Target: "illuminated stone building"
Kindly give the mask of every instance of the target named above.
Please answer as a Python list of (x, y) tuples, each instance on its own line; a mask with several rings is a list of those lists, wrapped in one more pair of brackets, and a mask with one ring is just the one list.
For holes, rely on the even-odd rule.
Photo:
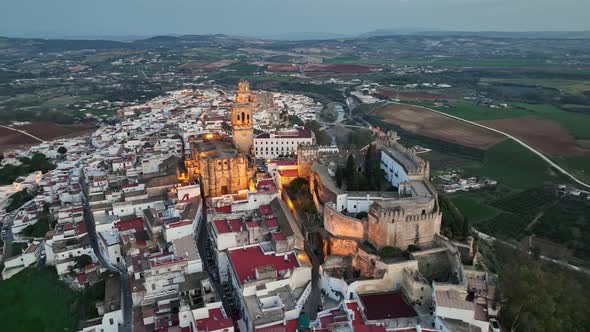
[(246, 154), (250, 154), (253, 146), (253, 122), (252, 113), (254, 112), (256, 99), (254, 94), (250, 90), (248, 82), (242, 79), (239, 83), (237, 95), (235, 101), (231, 109), (231, 118), (232, 136), (233, 142), (238, 151)]
[(230, 194), (235, 194), (242, 190), (248, 189), (250, 181), (254, 176), (256, 168), (251, 152), (253, 141), (253, 132), (252, 113), (254, 109), (255, 96), (249, 89), (249, 83), (241, 79), (236, 98), (231, 110), (232, 140), (223, 135), (210, 133), (201, 135), (190, 139), (190, 157), (185, 160), (186, 174), (181, 174), (179, 180), (186, 179), (190, 182), (200, 178), (203, 184), (204, 194), (209, 197), (215, 197)]
[[(381, 152), (381, 167), (384, 171), (386, 180), (396, 187), (397, 191), (382, 192), (378, 191), (366, 192), (346, 191), (337, 186), (333, 177), (333, 172), (326, 165), (314, 162), (311, 168), (311, 190), (315, 198), (318, 211), (323, 211), (324, 227), (330, 234), (331, 238), (325, 249), (327, 253), (333, 252), (331, 243), (335, 243), (338, 237), (354, 242), (368, 242), (378, 250), (385, 247), (395, 247), (405, 250), (411, 245), (429, 245), (440, 231), (442, 215), (438, 204), (437, 193), (429, 179), (429, 165), (415, 154), (412, 149), (403, 148), (397, 141), (397, 136), (391, 132), (380, 148)], [(367, 214), (366, 219), (356, 219), (356, 215), (361, 212)], [(313, 152), (311, 155), (307, 160), (313, 160)]]

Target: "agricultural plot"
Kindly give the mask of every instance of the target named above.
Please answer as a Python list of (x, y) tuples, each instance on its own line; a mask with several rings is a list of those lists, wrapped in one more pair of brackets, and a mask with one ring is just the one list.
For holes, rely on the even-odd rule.
[(563, 178), (551, 171), (548, 165), (537, 156), (517, 143), (511, 140), (506, 140), (497, 144), (485, 152), (484, 159), (481, 163), (469, 165), (464, 168), (466, 174), (472, 176), (482, 176), (497, 180), (502, 184), (516, 190), (521, 190), (541, 186), (544, 184), (557, 182)]
[(434, 66), (479, 68), (525, 68), (548, 67), (560, 67), (561, 65), (549, 62), (544, 59), (435, 59), (429, 63)]
[(507, 119), (515, 118), (530, 115), (530, 113), (525, 110), (514, 108), (491, 108), (487, 106), (466, 102), (460, 102), (449, 105), (449, 107), (434, 107), (439, 111), (467, 120), (472, 121)]
[(469, 219), (477, 230), (500, 239), (511, 241), (520, 241), (523, 237), (533, 234), (538, 237), (552, 241), (571, 250), (576, 259), (587, 260), (590, 254), (590, 202), (584, 199), (577, 199), (570, 197), (561, 197), (556, 194), (554, 187), (537, 187), (526, 190), (507, 192), (499, 188), (492, 190), (453, 194), (449, 198), (465, 217)]
[(469, 193), (461, 193), (454, 195), (450, 196), (451, 202), (464, 214), (462, 215), (468, 216), (469, 221), (476, 225), (482, 221), (490, 218), (495, 216), (501, 212), (499, 210), (480, 201), (474, 197), (470, 197)]
[(547, 155), (558, 155), (571, 156), (590, 155), (590, 149), (579, 146), (575, 138), (562, 126), (554, 120), (545, 119), (534, 117), (523, 117), (519, 118), (485, 121), (478, 121), (484, 125), (508, 133), (526, 142), (540, 151)]
[(570, 249), (574, 250), (574, 256), (583, 259), (590, 257), (590, 202), (579, 200), (563, 200), (554, 208), (548, 208), (531, 229), (537, 235), (565, 245)]
[(563, 92), (575, 95), (581, 95), (586, 91), (590, 91), (590, 82), (582, 80), (547, 79), (512, 78), (504, 79), (486, 78), (481, 80), (484, 82), (516, 84), (521, 85), (534, 86), (538, 86), (557, 89)]
[(487, 149), (504, 139), (503, 136), (481, 128), (432, 112), (416, 106), (394, 104), (380, 108), (374, 112), (374, 115), (380, 118), (385, 122), (397, 125), (406, 130), (422, 135), (462, 145), (479, 149)]

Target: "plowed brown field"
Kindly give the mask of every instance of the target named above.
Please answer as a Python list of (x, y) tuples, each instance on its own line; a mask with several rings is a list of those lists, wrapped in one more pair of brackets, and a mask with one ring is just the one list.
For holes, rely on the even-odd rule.
[(553, 155), (568, 155), (573, 156), (590, 155), (590, 149), (578, 146), (574, 137), (562, 126), (558, 122), (551, 120), (533, 117), (522, 117), (496, 120), (479, 121), (477, 122), (490, 127), (508, 133), (524, 141), (546, 154)]
[(390, 105), (377, 110), (374, 114), (379, 117), (385, 122), (397, 125), (406, 130), (422, 135), (470, 147), (481, 149), (487, 149), (504, 139), (504, 136), (445, 116), (419, 107), (403, 105)]

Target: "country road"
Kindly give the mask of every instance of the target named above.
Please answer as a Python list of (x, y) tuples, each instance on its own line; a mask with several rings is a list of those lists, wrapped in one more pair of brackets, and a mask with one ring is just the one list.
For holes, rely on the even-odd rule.
[(418, 107), (456, 120), (476, 126), (502, 135), (513, 140), (538, 156), (556, 170), (568, 177), (573, 181), (582, 186), (590, 189), (590, 185), (580, 180), (547, 157), (541, 152), (536, 149), (525, 142), (510, 134), (487, 126), (455, 116), (439, 111), (432, 109), (427, 107), (403, 103), (397, 102), (391, 102), (395, 104), (407, 106)]
[(45, 143), (46, 141), (25, 131), (2, 125), (0, 125), (0, 127), (14, 131), (21, 133), (39, 141), (41, 143)]

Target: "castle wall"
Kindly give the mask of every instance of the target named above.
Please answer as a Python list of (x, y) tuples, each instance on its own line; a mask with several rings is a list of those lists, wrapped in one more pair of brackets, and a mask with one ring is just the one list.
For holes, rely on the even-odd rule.
[(404, 250), (411, 244), (427, 244), (433, 242), (435, 234), (439, 234), (442, 214), (438, 213), (415, 216), (407, 216), (404, 218), (397, 218), (392, 221), (388, 218), (377, 218), (373, 213), (369, 214), (368, 231), (368, 239), (378, 247), (391, 246), (397, 247)]
[(359, 270), (362, 277), (368, 277), (372, 278), (379, 279), (383, 278), (385, 270), (376, 268), (375, 264), (379, 259), (379, 257), (366, 252), (362, 249), (359, 249), (356, 255), (353, 260), (353, 267)]
[(364, 223), (360, 220), (353, 218), (345, 216), (339, 213), (332, 207), (327, 204), (326, 203), (324, 211), (324, 228), (333, 235), (338, 236), (358, 239), (359, 240), (363, 240), (365, 231), (364, 228)]
[(357, 253), (358, 246), (357, 241), (348, 239), (342, 239), (338, 238), (330, 237), (327, 242), (326, 255), (341, 256), (346, 256)]
[(403, 276), (401, 285), (404, 290), (406, 295), (413, 301), (418, 302), (422, 304), (428, 304), (432, 303), (432, 288), (430, 284), (425, 280), (418, 280), (411, 275), (412, 271), (405, 270)]

